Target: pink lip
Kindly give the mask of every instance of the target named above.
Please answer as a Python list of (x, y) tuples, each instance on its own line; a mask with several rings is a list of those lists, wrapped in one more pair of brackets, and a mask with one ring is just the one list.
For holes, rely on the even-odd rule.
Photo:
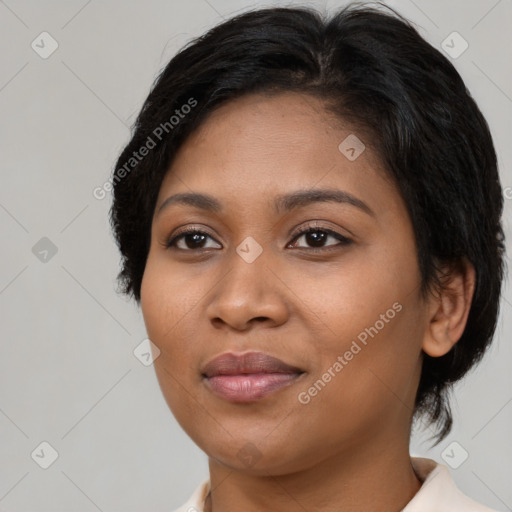
[(304, 373), (301, 369), (291, 366), (276, 358), (260, 352), (250, 352), (239, 355), (230, 353), (222, 354), (211, 361), (205, 366), (202, 373), (206, 383), (212, 391), (226, 400), (234, 402), (250, 402), (258, 400), (269, 394), (293, 383), (298, 377)]

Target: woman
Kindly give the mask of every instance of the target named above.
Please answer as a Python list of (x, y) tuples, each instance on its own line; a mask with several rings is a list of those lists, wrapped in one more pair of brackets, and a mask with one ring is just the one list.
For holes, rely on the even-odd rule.
[(427, 419), (439, 442), (450, 431), (452, 420), (446, 396), (449, 387), (481, 359), (495, 332), (503, 269), (502, 196), (493, 144), (486, 121), (453, 66), (398, 14), (352, 5), (326, 20), (312, 10), (276, 8), (246, 13), (222, 23), (181, 50), (160, 74), (139, 115), (132, 138), (117, 160), (111, 221), (123, 259), (119, 277), (124, 291), (139, 302), (155, 356), (155, 368), (164, 397), (180, 425), (209, 458), (210, 476), (179, 511), (279, 510), (352, 511), (489, 511), (457, 490), (446, 468), (429, 460), (409, 457), (409, 439), (413, 419)]

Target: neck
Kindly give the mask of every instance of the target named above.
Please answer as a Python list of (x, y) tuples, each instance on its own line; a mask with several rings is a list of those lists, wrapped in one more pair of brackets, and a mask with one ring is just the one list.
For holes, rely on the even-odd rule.
[(398, 512), (403, 509), (422, 486), (413, 469), (409, 454), (408, 440), (399, 447), (392, 443), (380, 448), (367, 445), (364, 450), (358, 449), (357, 453), (344, 452), (333, 455), (304, 470), (286, 474), (274, 475), (264, 469), (257, 475), (233, 469), (224, 465), (213, 459), (209, 458), (210, 478), (212, 491), (205, 503), (204, 512), (232, 512), (240, 510), (254, 512), (263, 510), (270, 511), (290, 512), (300, 510), (314, 510), (320, 512), (360, 512), (367, 511)]

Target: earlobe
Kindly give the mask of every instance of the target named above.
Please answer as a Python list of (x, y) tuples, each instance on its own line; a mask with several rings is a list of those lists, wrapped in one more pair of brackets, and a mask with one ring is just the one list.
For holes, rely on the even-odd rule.
[(457, 265), (451, 266), (442, 279), (443, 287), (436, 296), (432, 296), (430, 300), (430, 308), (422, 348), (425, 353), (432, 357), (439, 357), (447, 354), (463, 334), (471, 306), (475, 285), (475, 268), (466, 258)]

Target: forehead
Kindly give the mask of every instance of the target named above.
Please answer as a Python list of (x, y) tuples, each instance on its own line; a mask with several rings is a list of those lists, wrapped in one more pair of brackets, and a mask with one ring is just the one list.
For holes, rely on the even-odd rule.
[(366, 132), (346, 123), (327, 111), (322, 100), (308, 95), (287, 92), (270, 96), (258, 94), (248, 95), (228, 102), (212, 112), (181, 146), (162, 184), (158, 204), (170, 193), (197, 191), (214, 195), (222, 201), (244, 203), (259, 202), (269, 206), (271, 197), (299, 189), (334, 188), (342, 189), (354, 195), (363, 195), (372, 202), (385, 200), (398, 193), (386, 174)]

